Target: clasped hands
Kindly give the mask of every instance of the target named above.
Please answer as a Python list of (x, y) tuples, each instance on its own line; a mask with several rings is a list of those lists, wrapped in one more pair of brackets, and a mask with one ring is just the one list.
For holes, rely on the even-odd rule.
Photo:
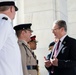
[(45, 61), (44, 60), (45, 64), (46, 67), (54, 66), (58, 66), (58, 59), (55, 57), (52, 58), (54, 59), (47, 60), (46, 57), (44, 57)]

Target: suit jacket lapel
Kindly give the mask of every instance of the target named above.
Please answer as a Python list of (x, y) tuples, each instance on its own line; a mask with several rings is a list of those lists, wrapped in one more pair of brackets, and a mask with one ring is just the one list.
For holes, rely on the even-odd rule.
[(59, 49), (56, 57), (59, 55), (60, 51), (61, 51), (67, 47), (65, 47), (67, 43), (68, 36), (66, 36), (62, 42), (60, 48)]

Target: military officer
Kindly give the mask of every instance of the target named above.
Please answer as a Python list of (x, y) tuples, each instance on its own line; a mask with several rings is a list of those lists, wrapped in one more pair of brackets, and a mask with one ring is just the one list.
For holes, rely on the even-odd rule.
[(29, 48), (28, 43), (31, 39), (30, 38), (32, 34), (31, 25), (33, 24), (30, 23), (26, 23), (28, 24), (21, 24), (14, 27), (14, 28), (16, 32), (17, 38), (18, 36), (18, 42), (21, 52), (22, 56), (22, 60), (23, 70), (24, 75), (37, 75), (37, 67), (36, 60), (32, 53), (32, 50)]
[(37, 42), (38, 42), (36, 39), (36, 35), (32, 36), (31, 35), (31, 39), (28, 43), (31, 49), (32, 50), (36, 50), (37, 46)]
[(15, 12), (19, 9), (15, 6), (15, 2), (13, 1), (2, 1), (0, 0), (0, 75), (23, 75), (22, 71), (22, 67), (21, 56), (19, 47), (17, 41), (17, 39), (14, 32), (12, 22), (15, 16)]
[(34, 54), (34, 49), (35, 51), (37, 47), (37, 43), (38, 41), (36, 39), (36, 35), (32, 36), (31, 35), (31, 39), (28, 43), (30, 47), (30, 49), (31, 49), (34, 56), (37, 62), (36, 65), (37, 63), (37, 74), (39, 75), (39, 67), (37, 57), (35, 53)]

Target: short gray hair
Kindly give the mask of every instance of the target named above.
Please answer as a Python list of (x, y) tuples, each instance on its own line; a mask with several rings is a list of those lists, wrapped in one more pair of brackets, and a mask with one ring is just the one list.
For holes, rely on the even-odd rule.
[(65, 21), (63, 20), (57, 20), (53, 23), (56, 24), (60, 27), (59, 28), (65, 27), (64, 28), (67, 33), (67, 26)]

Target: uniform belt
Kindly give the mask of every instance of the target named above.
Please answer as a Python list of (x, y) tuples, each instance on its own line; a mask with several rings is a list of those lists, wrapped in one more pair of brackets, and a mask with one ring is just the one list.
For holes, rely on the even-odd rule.
[(27, 68), (29, 70), (35, 70), (33, 69), (37, 70), (38, 66), (37, 68), (37, 65), (28, 65)]

